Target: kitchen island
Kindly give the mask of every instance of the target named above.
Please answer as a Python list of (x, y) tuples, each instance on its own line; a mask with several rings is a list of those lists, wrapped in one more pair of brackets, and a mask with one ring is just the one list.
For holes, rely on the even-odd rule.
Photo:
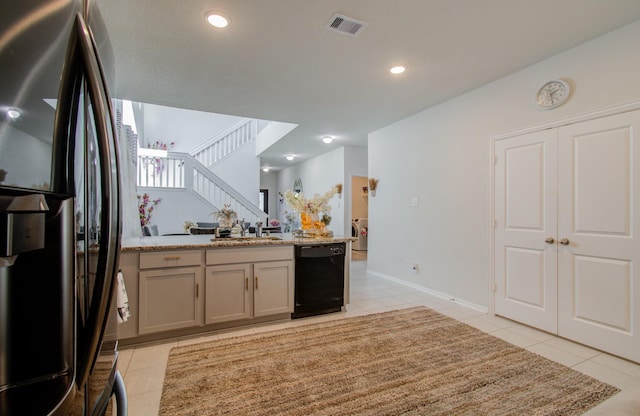
[(294, 273), (295, 267), (294, 250), (295, 246), (346, 242), (344, 300), (348, 303), (351, 237), (296, 238), (290, 234), (277, 234), (260, 237), (253, 236), (216, 238), (212, 235), (178, 235), (145, 237), (124, 239), (121, 246), (120, 267), (123, 274), (131, 315), (127, 321), (119, 325), (118, 336), (122, 346), (197, 334), (229, 328), (291, 319), (294, 306)]

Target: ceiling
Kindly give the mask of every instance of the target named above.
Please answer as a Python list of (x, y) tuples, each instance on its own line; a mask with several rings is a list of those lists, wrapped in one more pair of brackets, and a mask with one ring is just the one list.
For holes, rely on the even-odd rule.
[[(366, 146), (368, 133), (547, 58), (640, 18), (640, 0), (213, 0), (113, 0), (100, 3), (115, 51), (117, 72), (116, 97), (136, 101), (224, 114), (294, 123), (300, 125), (261, 155), (262, 165), (280, 169), (343, 145)], [(354, 37), (327, 30), (325, 26), (336, 12), (367, 23), (367, 27)], [(213, 28), (205, 20), (205, 13), (212, 10), (220, 11), (231, 20), (226, 29)], [(398, 76), (389, 75), (389, 67), (404, 64), (408, 71)], [(325, 135), (336, 136), (334, 142), (327, 146), (320, 139)], [(292, 162), (284, 159), (284, 154), (294, 154), (299, 157)]]

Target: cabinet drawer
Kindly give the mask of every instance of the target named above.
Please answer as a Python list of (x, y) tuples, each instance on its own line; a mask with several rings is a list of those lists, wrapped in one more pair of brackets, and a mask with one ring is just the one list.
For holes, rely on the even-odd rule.
[(198, 250), (188, 251), (183, 251), (175, 250), (177, 251), (145, 252), (140, 254), (140, 269), (175, 267), (188, 266), (198, 266), (202, 264), (202, 251)]
[(264, 261), (289, 260), (293, 260), (294, 256), (293, 246), (261, 246), (259, 247), (221, 248), (211, 249), (206, 251), (206, 264), (210, 265), (240, 263), (250, 263)]

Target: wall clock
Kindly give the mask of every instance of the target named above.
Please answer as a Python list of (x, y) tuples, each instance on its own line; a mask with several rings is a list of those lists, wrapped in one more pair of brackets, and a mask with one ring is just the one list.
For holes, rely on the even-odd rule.
[(539, 88), (536, 94), (536, 103), (539, 108), (544, 109), (550, 109), (558, 107), (566, 102), (570, 93), (570, 86), (566, 81), (558, 79), (547, 82)]

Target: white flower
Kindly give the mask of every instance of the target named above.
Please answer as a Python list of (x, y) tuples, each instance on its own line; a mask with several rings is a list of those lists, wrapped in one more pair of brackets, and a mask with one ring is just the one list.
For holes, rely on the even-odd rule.
[(330, 199), (334, 196), (337, 191), (337, 187), (333, 187), (327, 192), (324, 195), (314, 194), (313, 198), (309, 199), (305, 198), (302, 193), (295, 194), (292, 190), (285, 191), (285, 199), (288, 205), (294, 210), (298, 212), (310, 212), (315, 214), (322, 213), (327, 213), (331, 211), (331, 207), (329, 204)]

